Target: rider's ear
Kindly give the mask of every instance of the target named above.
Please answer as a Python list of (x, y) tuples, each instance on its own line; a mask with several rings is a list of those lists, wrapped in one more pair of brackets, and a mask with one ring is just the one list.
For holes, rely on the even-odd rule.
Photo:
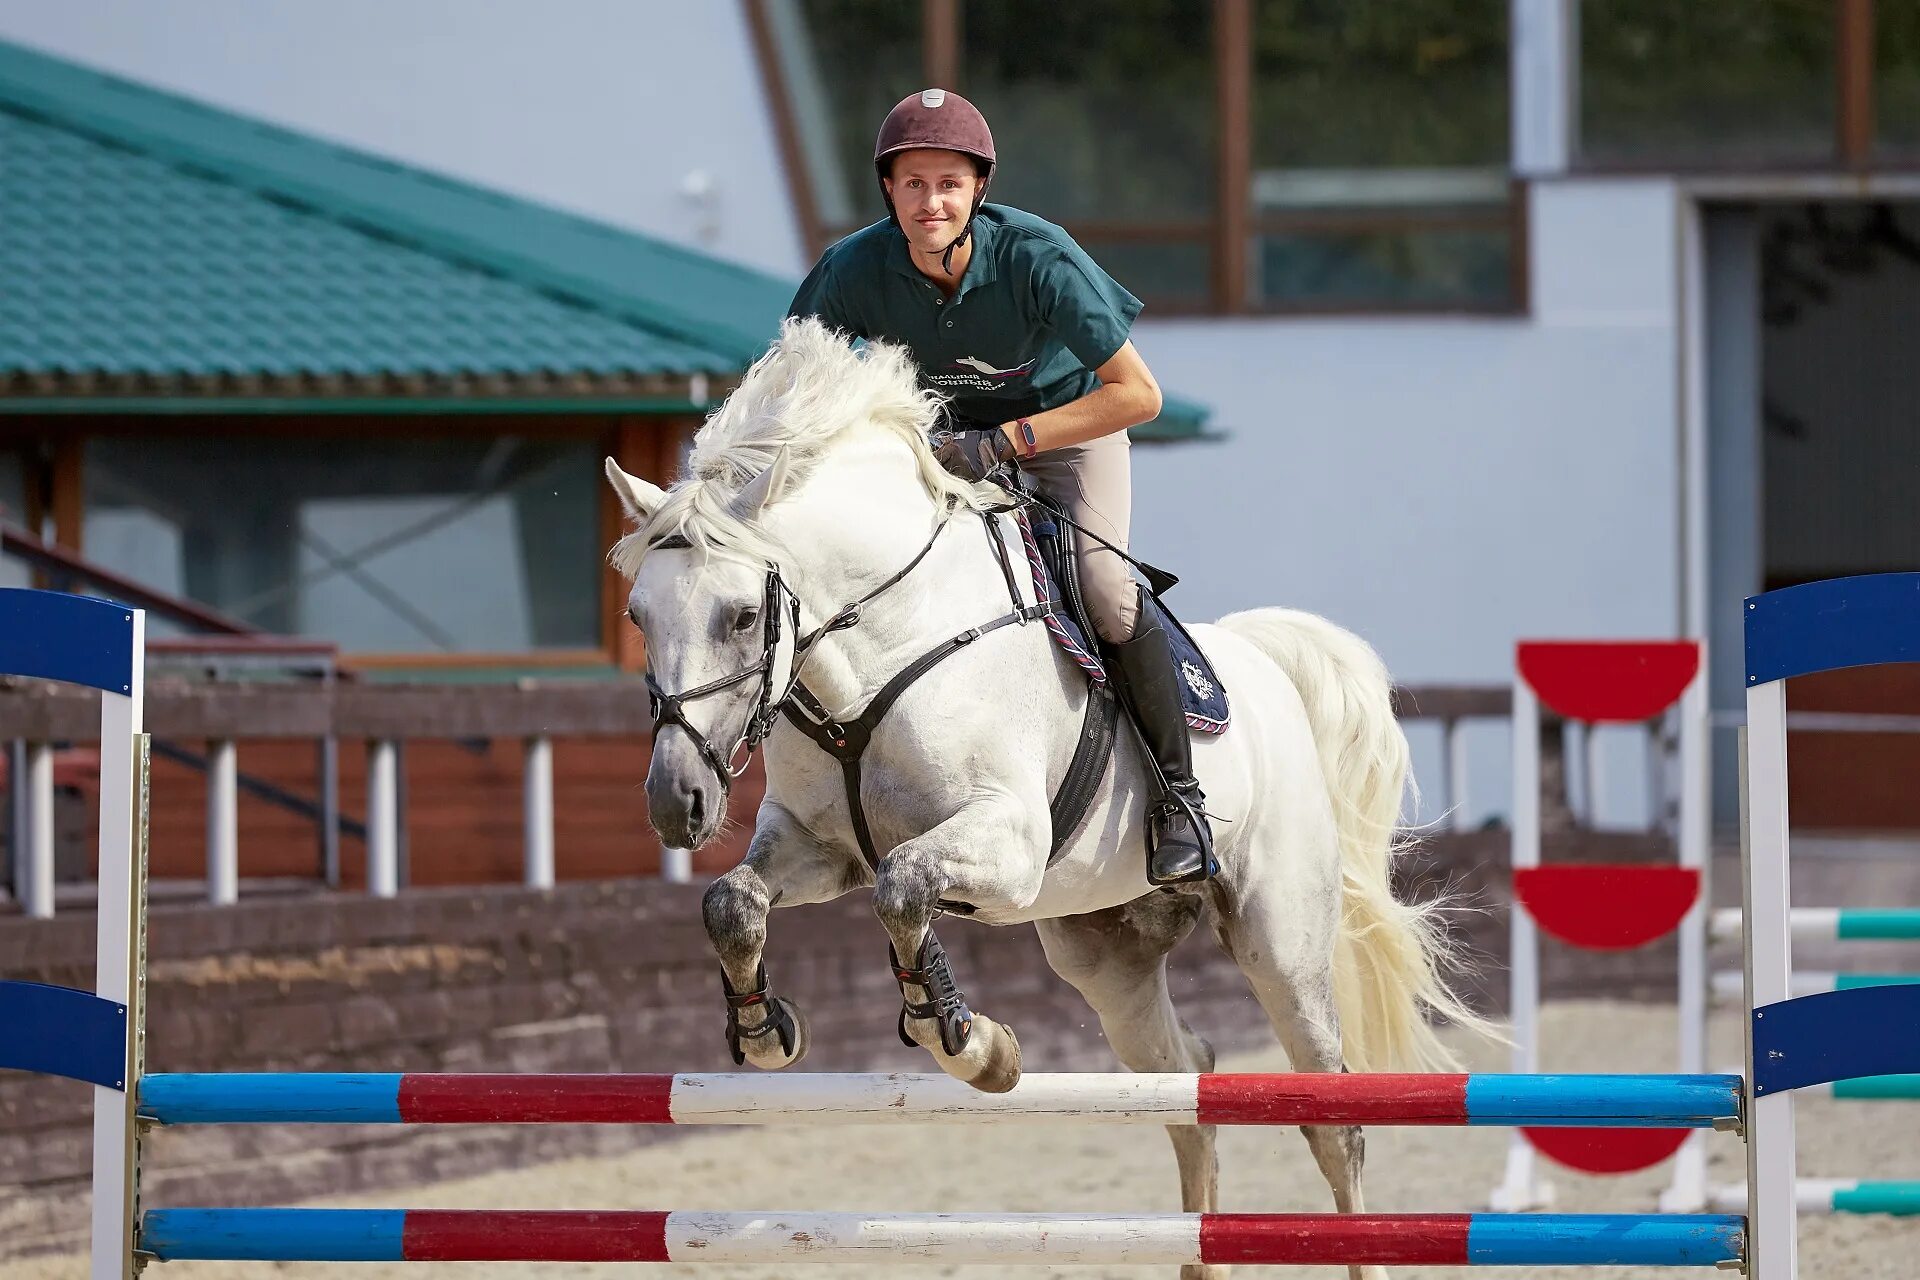
[(772, 463), (745, 486), (731, 505), (732, 514), (744, 521), (753, 521), (768, 507), (779, 500), (786, 487), (789, 473), (789, 449), (783, 445)]
[(605, 471), (607, 478), (628, 516), (636, 522), (645, 523), (666, 499), (665, 491), (622, 470), (611, 456), (605, 461)]

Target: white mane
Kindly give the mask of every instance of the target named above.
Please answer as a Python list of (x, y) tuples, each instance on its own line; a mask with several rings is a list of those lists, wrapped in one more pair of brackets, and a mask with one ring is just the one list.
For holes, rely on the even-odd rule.
[(631, 579), (637, 572), (650, 545), (676, 534), (702, 550), (726, 549), (758, 559), (771, 558), (776, 551), (763, 532), (734, 515), (730, 505), (743, 488), (786, 450), (791, 484), (805, 481), (838, 440), (855, 428), (868, 427), (891, 431), (916, 454), (921, 480), (931, 495), (978, 508), (988, 497), (946, 472), (934, 459), (926, 437), (937, 418), (940, 394), (920, 388), (917, 371), (905, 347), (874, 341), (861, 348), (814, 317), (783, 321), (778, 341), (750, 367), (739, 386), (695, 435), (687, 475), (670, 488), (667, 500), (642, 527), (618, 541), (609, 556), (614, 567)]

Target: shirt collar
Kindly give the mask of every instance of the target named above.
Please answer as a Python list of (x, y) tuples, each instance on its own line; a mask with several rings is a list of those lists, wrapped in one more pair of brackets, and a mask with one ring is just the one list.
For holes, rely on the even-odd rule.
[[(956, 298), (997, 278), (997, 267), (994, 249), (996, 230), (992, 222), (976, 213), (971, 225), (970, 236), (973, 251), (966, 271), (955, 294)], [(907, 238), (895, 220), (890, 218), (889, 222), (894, 232), (888, 260), (895, 271), (916, 280), (926, 279), (913, 263)]]

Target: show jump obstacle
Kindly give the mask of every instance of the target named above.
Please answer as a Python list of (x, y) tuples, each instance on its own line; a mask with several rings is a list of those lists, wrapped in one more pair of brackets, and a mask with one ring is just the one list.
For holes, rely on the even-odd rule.
[[(1794, 1280), (1793, 1089), (1920, 1068), (1920, 987), (1884, 985), (1789, 999), (1784, 677), (1835, 667), (1920, 659), (1920, 574), (1851, 579), (1771, 593), (1748, 602), (1752, 839), (1747, 865), (1745, 952), (1751, 996), (1747, 1076), (1033, 1075), (1005, 1097), (980, 1096), (941, 1076), (800, 1075), (796, 1077), (142, 1074), (147, 746), (141, 727), (142, 615), (106, 601), (30, 591), (0, 590), (0, 671), (91, 686), (102, 693), (102, 787), (98, 993), (0, 982), (0, 1066), (80, 1079), (96, 1086), (92, 1255), (93, 1280), (128, 1280), (148, 1261), (181, 1258), (280, 1260), (845, 1262), (903, 1255), (959, 1263), (1173, 1263), (1743, 1265), (1756, 1280)], [(154, 1207), (139, 1200), (139, 1129), (149, 1123), (805, 1123), (963, 1120), (983, 1122), (1491, 1124), (1549, 1128), (1740, 1129), (1748, 1142), (1749, 1215), (1270, 1214), (1116, 1215), (464, 1211)]]
[[(1677, 998), (1681, 1010), (1678, 1070), (1695, 1075), (1705, 1072), (1704, 945), (1699, 929), (1682, 927), (1700, 916), (1711, 821), (1707, 800), (1705, 665), (1701, 645), (1692, 641), (1530, 641), (1517, 645), (1513, 703), (1512, 909), (1510, 976), (1515, 1071), (1539, 1071), (1540, 931), (1565, 945), (1589, 951), (1633, 948), (1680, 931)], [(1664, 720), (1676, 726), (1680, 770), (1675, 864), (1542, 864), (1540, 733), (1543, 706), (1571, 723), (1634, 725)], [(1684, 1129), (1553, 1129), (1531, 1126), (1514, 1129), (1502, 1182), (1491, 1196), (1494, 1209), (1526, 1212), (1550, 1205), (1552, 1189), (1539, 1175), (1536, 1153), (1591, 1175), (1622, 1173), (1651, 1166), (1679, 1152), (1695, 1183), (1704, 1183), (1704, 1144)], [(1652, 776), (1664, 781), (1660, 733), (1649, 744), (1656, 766)]]

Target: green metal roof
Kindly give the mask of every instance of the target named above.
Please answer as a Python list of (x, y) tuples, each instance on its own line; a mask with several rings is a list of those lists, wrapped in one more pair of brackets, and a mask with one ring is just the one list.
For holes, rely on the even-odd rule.
[(0, 280), (0, 367), (13, 393), (152, 390), (224, 393), (285, 389), (290, 380), (311, 393), (622, 394), (684, 390), (688, 374), (736, 375), (764, 345), (791, 291), (786, 281), (635, 234), (378, 159), (0, 42)]
[[(791, 282), (651, 238), (345, 148), (0, 41), (0, 413), (175, 411), (324, 411), (325, 405), (431, 403), (437, 412), (471, 412), (495, 403), (624, 413), (690, 407), (703, 379), (736, 377), (766, 345), (792, 292)], [(1136, 439), (1189, 438), (1204, 433), (1205, 408), (1170, 398), (1160, 421), (1135, 430)]]

